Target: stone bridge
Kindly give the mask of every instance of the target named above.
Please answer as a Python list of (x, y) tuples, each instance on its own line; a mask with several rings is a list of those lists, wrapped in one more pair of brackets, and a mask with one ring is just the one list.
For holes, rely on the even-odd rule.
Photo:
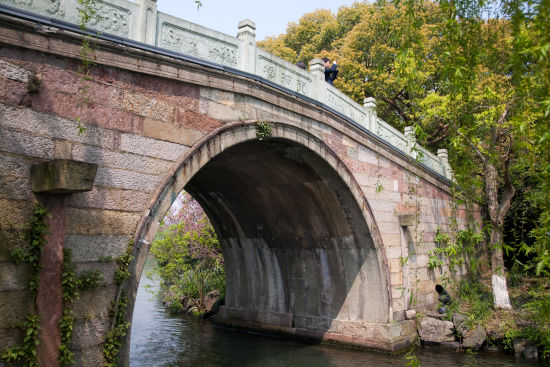
[[(308, 73), (255, 47), (254, 23), (241, 21), (237, 39), (158, 12), (154, 1), (110, 0), (97, 9), (103, 17), (90, 26), (102, 32), (90, 38), (76, 26), (76, 1), (0, 0), (0, 349), (22, 343), (22, 330), (10, 328), (36, 311), (41, 317), (37, 351), (41, 365), (55, 365), (61, 340), (58, 322), (63, 308), (61, 274), (64, 248), (70, 249), (77, 273), (99, 269), (105, 280), (97, 287), (83, 292), (73, 301), (74, 332), (70, 346), (78, 366), (102, 366), (105, 334), (119, 323), (108, 314), (111, 306), (128, 296), (127, 321), (131, 321), (134, 299), (150, 245), (167, 210), (180, 191), (186, 189), (204, 207), (222, 243), (226, 267), (226, 304), (215, 319), (219, 323), (319, 340), (338, 342), (393, 352), (409, 346), (415, 339), (414, 321), (405, 319), (405, 310), (435, 306), (434, 286), (449, 269), (428, 269), (428, 259), (438, 227), (447, 231), (452, 222), (465, 227), (466, 211), (453, 205), (450, 192), (451, 173), (444, 150), (437, 157), (415, 144), (413, 131), (401, 134), (376, 116), (374, 99), (360, 106), (323, 81), (322, 63), (314, 59)], [(26, 246), (25, 226), (37, 201), (49, 209), (51, 229), (40, 260), (38, 291), (35, 299), (27, 286), (36, 273), (31, 265), (13, 263), (10, 254), (14, 248)], [(83, 37), (95, 44), (88, 76), (80, 74)], [(125, 253), (133, 254), (128, 278), (117, 283), (115, 275)], [(121, 353), (123, 361), (128, 355), (129, 333)]]

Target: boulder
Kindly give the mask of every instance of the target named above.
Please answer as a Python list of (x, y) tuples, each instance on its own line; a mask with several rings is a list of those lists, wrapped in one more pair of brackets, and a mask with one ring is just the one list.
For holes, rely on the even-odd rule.
[(475, 329), (470, 332), (463, 338), (463, 342), (462, 344), (464, 348), (480, 349), (486, 339), (486, 333), (484, 329), (478, 324)]
[(418, 332), (422, 341), (429, 342), (435, 342), (439, 343), (446, 342), (451, 342), (455, 340), (454, 338), (453, 323), (449, 321), (440, 320), (433, 318), (429, 317), (425, 317), (420, 320)]
[(407, 310), (406, 309), (405, 314), (406, 319), (411, 320), (409, 319), (414, 319), (416, 316), (416, 310)]
[(538, 359), (538, 348), (535, 341), (530, 340), (521, 338), (517, 338), (513, 340), (514, 353), (517, 358), (522, 356), (528, 359)]
[(208, 312), (213, 310), (213, 307), (220, 297), (220, 294), (218, 290), (213, 290), (209, 292), (204, 296), (204, 310)]
[(455, 313), (452, 318), (453, 323), (458, 336), (463, 337), (467, 335), (469, 330), (469, 329), (466, 323), (466, 318), (462, 314), (456, 313)]

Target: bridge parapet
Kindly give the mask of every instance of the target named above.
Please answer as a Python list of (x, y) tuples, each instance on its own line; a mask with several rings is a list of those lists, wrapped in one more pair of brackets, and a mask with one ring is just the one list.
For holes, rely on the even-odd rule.
[[(103, 0), (94, 6), (100, 18), (89, 22), (86, 26), (97, 31), (140, 42), (220, 65), (230, 72), (239, 71), (254, 75), (299, 97), (306, 97), (322, 104), (345, 117), (359, 127), (420, 163), (435, 173), (448, 179), (452, 179), (452, 172), (445, 155), (436, 156), (376, 116), (376, 104), (373, 98), (366, 99), (364, 105), (360, 105), (334, 87), (324, 81), (321, 60), (312, 60), (309, 72), (298, 67), (255, 46), (255, 23), (249, 20), (242, 21), (239, 25), (239, 37), (233, 37), (158, 11), (154, 0), (140, 0), (136, 2), (125, 0)], [(74, 24), (80, 24), (78, 0), (0, 0), (0, 4)]]

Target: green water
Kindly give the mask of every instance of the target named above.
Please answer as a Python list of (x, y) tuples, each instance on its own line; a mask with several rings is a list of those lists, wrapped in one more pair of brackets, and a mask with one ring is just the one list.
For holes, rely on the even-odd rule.
[[(402, 356), (393, 357), (383, 354), (340, 348), (333, 346), (314, 344), (307, 344), (295, 341), (216, 329), (209, 322), (179, 315), (171, 315), (165, 311), (161, 302), (153, 295), (158, 288), (158, 279), (149, 279), (143, 276), (137, 296), (132, 326), (130, 353), (130, 367), (151, 366), (222, 366), (279, 367), (324, 366), (350, 367), (355, 366), (405, 366), (407, 362)], [(472, 355), (444, 350), (418, 350), (417, 355), (423, 366), (440, 366), (445, 367), (468, 366), (550, 366), (548, 362), (532, 362), (496, 353), (480, 353)]]

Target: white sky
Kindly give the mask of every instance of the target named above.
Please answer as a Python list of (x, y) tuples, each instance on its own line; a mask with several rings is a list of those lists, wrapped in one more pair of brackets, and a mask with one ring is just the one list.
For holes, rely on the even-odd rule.
[(304, 14), (321, 8), (331, 10), (335, 14), (340, 6), (353, 4), (356, 0), (278, 0), (274, 1), (256, 0), (202, 0), (202, 7), (197, 10), (194, 0), (157, 0), (157, 6), (159, 11), (236, 37), (238, 22), (248, 18), (256, 23), (256, 40), (262, 40), (268, 36), (276, 36), (285, 32), (289, 22), (296, 21)]

